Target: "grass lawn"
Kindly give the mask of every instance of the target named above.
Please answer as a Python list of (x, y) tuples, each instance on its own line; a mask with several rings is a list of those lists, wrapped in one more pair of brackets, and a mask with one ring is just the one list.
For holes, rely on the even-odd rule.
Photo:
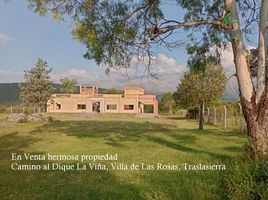
[[(109, 114), (92, 116), (73, 114), (60, 114), (50, 115), (56, 120), (52, 122), (11, 124), (5, 121), (7, 115), (0, 114), (0, 199), (125, 199), (219, 199), (217, 192), (219, 188), (218, 184), (222, 177), (228, 170), (228, 166), (242, 151), (242, 147), (246, 140), (246, 136), (234, 131), (225, 131), (213, 126), (206, 125), (203, 131), (197, 130), (197, 122), (171, 117), (145, 119), (127, 115)], [(226, 164), (227, 171), (195, 171), (191, 170), (171, 171), (166, 170), (136, 171), (116, 171), (112, 170), (104, 171), (93, 170), (81, 171), (11, 171), (11, 156), (13, 152), (18, 153), (25, 152), (47, 154), (48, 152), (52, 154), (103, 154), (107, 153), (118, 154), (118, 162), (129, 163), (136, 163), (155, 164), (159, 163), (172, 164), (180, 164), (185, 163), (196, 164), (200, 163), (207, 164)], [(30, 164), (38, 164), (45, 161), (31, 161)], [(108, 166), (111, 161), (101, 161)]]

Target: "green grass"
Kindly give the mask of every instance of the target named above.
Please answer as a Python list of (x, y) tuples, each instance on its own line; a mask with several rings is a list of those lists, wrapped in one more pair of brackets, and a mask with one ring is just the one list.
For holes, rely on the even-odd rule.
[[(171, 117), (147, 119), (141, 118), (136, 118), (132, 115), (110, 114), (101, 115), (61, 114), (50, 115), (56, 120), (52, 122), (26, 123), (22, 124), (10, 124), (5, 121), (7, 115), (0, 114), (0, 189), (1, 199), (221, 199), (217, 192), (218, 184), (222, 177), (228, 170), (228, 166), (242, 151), (242, 147), (246, 140), (245, 136), (233, 131), (225, 131), (213, 126), (206, 125), (203, 131), (197, 130), (198, 122)], [(12, 152), (20, 153), (27, 152), (35, 153), (70, 154), (118, 153), (118, 162), (155, 164), (159, 162), (175, 164), (188, 163), (196, 164), (200, 163), (209, 164), (226, 164), (227, 171), (112, 171), (71, 171), (67, 172), (57, 171), (14, 171), (10, 170)], [(33, 163), (43, 163), (40, 161), (33, 161)], [(105, 164), (109, 164), (108, 160)]]

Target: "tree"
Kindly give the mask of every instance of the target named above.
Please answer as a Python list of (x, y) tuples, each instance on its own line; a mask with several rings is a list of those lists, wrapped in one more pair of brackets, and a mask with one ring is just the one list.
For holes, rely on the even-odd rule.
[(52, 70), (48, 68), (47, 62), (43, 60), (39, 57), (35, 65), (36, 66), (27, 71), (25, 71), (25, 76), (24, 74), (25, 82), (23, 82), (19, 85), (20, 91), (20, 98), (22, 102), (28, 105), (35, 106), (37, 106), (40, 113), (40, 107), (46, 107), (47, 101), (55, 89), (53, 88), (52, 83), (50, 80), (50, 78), (49, 74)]
[(175, 101), (173, 97), (173, 94), (170, 92), (169, 92), (165, 94), (161, 97), (159, 105), (159, 110), (162, 112), (166, 113), (173, 114), (173, 112), (175, 109), (176, 105)]
[[(30, 7), (41, 14), (51, 11), (58, 20), (66, 14), (70, 15), (75, 25), (73, 32), (74, 37), (88, 48), (84, 56), (89, 59), (94, 59), (98, 64), (103, 63), (110, 67), (114, 65), (128, 67), (133, 56), (141, 60), (147, 60), (150, 67), (151, 60), (155, 58), (154, 49), (161, 44), (169, 48), (177, 47), (181, 42), (179, 36), (175, 34), (177, 30), (182, 28), (189, 33), (188, 37), (189, 43), (186, 51), (190, 54), (189, 66), (197, 60), (208, 59), (220, 62), (219, 56), (221, 49), (231, 44), (234, 57), (234, 61), (240, 94), (240, 100), (247, 125), (248, 137), (255, 158), (262, 158), (268, 156), (268, 85), (265, 64), (267, 60), (267, 30), (268, 0), (217, 0), (213, 1), (205, 0), (198, 1), (180, 0), (171, 1), (173, 8), (177, 7), (179, 12), (184, 13), (183, 18), (178, 17), (168, 18), (163, 8), (164, 0), (141, 0), (119, 1), (111, 0), (107, 1), (103, 0), (70, 0), (66, 1), (48, 0), (28, 0)], [(254, 87), (253, 80), (247, 60), (247, 54), (245, 38), (251, 31), (258, 29), (258, 49), (257, 88)], [(215, 51), (210, 50), (213, 46)]]
[(208, 103), (212, 101), (216, 101), (221, 96), (225, 89), (226, 83), (226, 77), (224, 73), (223, 68), (219, 66), (208, 65), (204, 70), (197, 70), (193, 69), (185, 73), (177, 89), (177, 92), (173, 95), (176, 99), (178, 104), (183, 108), (188, 109), (192, 109), (199, 108), (199, 114), (200, 112), (199, 121), (199, 129), (203, 129), (204, 121), (204, 107), (205, 103)]
[(78, 90), (77, 85), (76, 87), (77, 81), (75, 79), (71, 80), (66, 77), (62, 78), (64, 79), (60, 79), (61, 85), (60, 92), (63, 93), (76, 93)]
[(115, 88), (110, 88), (109, 91), (108, 89), (106, 93), (109, 94), (118, 94), (122, 93)]

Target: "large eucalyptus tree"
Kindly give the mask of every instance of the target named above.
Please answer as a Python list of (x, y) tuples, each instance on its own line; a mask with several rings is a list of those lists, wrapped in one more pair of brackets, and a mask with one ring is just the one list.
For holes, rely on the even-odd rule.
[[(180, 34), (175, 34), (176, 30), (184, 28), (189, 34), (190, 44), (186, 47), (190, 56), (189, 65), (200, 59), (206, 60), (209, 58), (219, 60), (220, 48), (225, 46), (231, 42), (236, 72), (240, 93), (241, 102), (248, 129), (248, 136), (255, 157), (260, 158), (268, 156), (268, 96), (267, 69), (266, 65), (267, 59), (267, 24), (268, 0), (163, 0), (44, 0), (28, 0), (29, 6), (37, 12), (42, 15), (48, 12), (52, 12), (55, 18), (59, 19), (67, 15), (71, 16), (74, 24), (73, 35), (88, 48), (84, 56), (89, 59), (94, 59), (98, 64), (102, 63), (108, 66), (107, 71), (113, 66), (117, 65), (128, 67), (132, 58), (135, 56), (140, 60), (147, 60), (150, 67), (151, 59), (155, 58), (153, 51), (157, 45), (164, 45), (168, 48), (177, 47), (180, 43)], [(258, 32), (258, 50), (257, 73), (257, 85), (255, 88), (247, 59), (247, 51), (245, 41), (244, 33), (248, 34), (250, 30)], [(177, 12), (184, 13), (180, 15), (174, 14), (174, 18), (167, 18), (172, 15), (165, 8), (166, 4), (172, 4), (173, 10), (177, 7)], [(211, 51), (212, 47), (217, 47), (215, 51)], [(254, 23), (257, 28), (253, 29)]]

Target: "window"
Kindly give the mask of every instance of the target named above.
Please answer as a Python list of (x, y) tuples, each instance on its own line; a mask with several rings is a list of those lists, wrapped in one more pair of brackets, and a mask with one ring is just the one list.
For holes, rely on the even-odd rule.
[(61, 104), (56, 103), (56, 110), (60, 110), (61, 108)]
[(86, 104), (77, 104), (77, 109), (80, 110), (86, 110)]
[(124, 105), (124, 110), (134, 110), (134, 105)]
[(117, 105), (115, 104), (108, 104), (107, 106), (107, 110), (116, 110), (117, 109)]

